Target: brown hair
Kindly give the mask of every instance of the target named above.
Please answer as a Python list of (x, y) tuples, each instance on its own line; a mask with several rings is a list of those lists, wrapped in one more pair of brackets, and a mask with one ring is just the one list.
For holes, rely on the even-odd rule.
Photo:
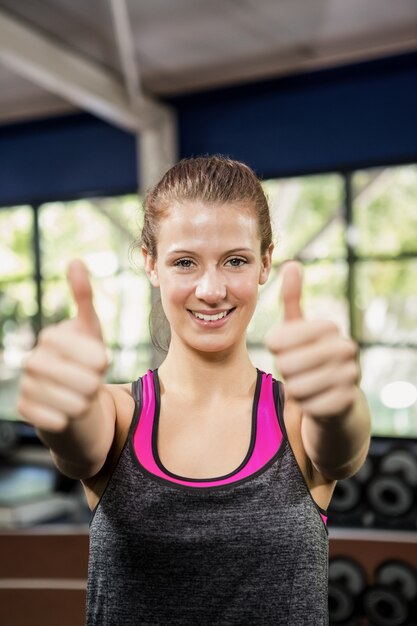
[[(258, 219), (258, 226), (261, 243), (261, 255), (265, 254), (272, 241), (272, 232), (269, 208), (267, 199), (259, 179), (251, 168), (245, 164), (220, 155), (183, 159), (169, 169), (158, 183), (146, 193), (144, 201), (144, 222), (139, 244), (145, 247), (150, 255), (156, 259), (159, 223), (168, 213), (173, 203), (200, 201), (210, 204), (239, 204), (244, 209), (254, 211)], [(150, 329), (153, 344), (160, 350), (166, 351), (167, 347), (157, 337), (160, 333), (165, 334), (169, 346), (169, 334), (161, 305), (157, 302), (157, 310), (152, 310), (150, 321)]]
[(169, 170), (157, 184), (147, 192), (144, 202), (144, 222), (141, 239), (141, 243), (153, 257), (157, 257), (157, 239), (159, 222), (167, 213), (170, 207), (174, 202), (201, 201), (211, 204), (239, 204), (246, 208), (253, 209), (258, 218), (259, 233), (261, 241), (261, 254), (265, 253), (272, 241), (272, 230), (268, 202), (260, 182), (251, 168), (240, 162), (221, 156), (215, 156), (191, 158), (181, 160)]

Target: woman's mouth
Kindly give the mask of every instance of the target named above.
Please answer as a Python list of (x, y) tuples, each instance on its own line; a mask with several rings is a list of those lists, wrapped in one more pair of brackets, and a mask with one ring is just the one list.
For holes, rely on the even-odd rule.
[(229, 309), (211, 313), (192, 310), (188, 310), (188, 311), (196, 322), (206, 327), (218, 327), (223, 325), (227, 320), (230, 315), (235, 309), (235, 307)]

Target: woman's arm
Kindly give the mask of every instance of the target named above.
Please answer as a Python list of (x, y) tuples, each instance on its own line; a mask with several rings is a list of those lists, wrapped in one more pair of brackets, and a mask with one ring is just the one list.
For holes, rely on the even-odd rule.
[(52, 459), (63, 473), (73, 478), (84, 478), (94, 475), (103, 465), (112, 444), (115, 432), (116, 411), (113, 398), (102, 381), (108, 362), (99, 321), (93, 305), (93, 295), (86, 267), (76, 260), (69, 267), (68, 278), (78, 309), (77, 316), (73, 319), (49, 326), (40, 333), (37, 344), (24, 363), (16, 409), (25, 420), (34, 426), (41, 440), (51, 451)]
[(87, 414), (80, 419), (74, 420), (69, 420), (66, 428), (58, 433), (37, 429), (37, 434), (46, 447), (50, 449), (52, 459), (59, 470), (64, 474), (75, 479), (85, 479), (96, 475), (103, 466), (114, 439), (116, 414), (115, 405), (112, 396), (106, 388), (106, 385), (102, 385), (93, 401)]
[(350, 409), (342, 415), (320, 418), (304, 414), (302, 418), (301, 433), (304, 448), (315, 469), (325, 477), (332, 480), (341, 480), (354, 474), (359, 470), (366, 458), (369, 449), (371, 420), (367, 402), (361, 390), (356, 388), (356, 399)]
[(284, 322), (268, 333), (267, 346), (276, 355), (277, 366), (286, 383), (286, 394), (299, 405), (302, 416), (301, 425), (301, 437), (304, 449), (316, 470), (328, 480), (336, 480), (348, 477), (356, 472), (365, 460), (370, 441), (371, 421), (369, 410), (364, 396), (358, 386), (359, 370), (356, 345), (352, 340), (343, 338), (333, 322), (311, 321), (303, 319), (300, 305), (302, 281), (300, 270), (296, 263), (290, 263), (284, 268), (282, 295), (284, 307)]

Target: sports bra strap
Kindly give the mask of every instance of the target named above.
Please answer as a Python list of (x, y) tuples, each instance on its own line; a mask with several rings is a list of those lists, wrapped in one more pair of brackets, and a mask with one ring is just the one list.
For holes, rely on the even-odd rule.
[(140, 377), (139, 379), (133, 382), (132, 385), (132, 394), (135, 401), (137, 403), (140, 405), (142, 404), (142, 380)]
[(283, 382), (273, 379), (273, 391), (274, 401), (278, 418), (282, 433), (285, 437), (286, 433), (284, 419), (284, 414), (285, 394)]

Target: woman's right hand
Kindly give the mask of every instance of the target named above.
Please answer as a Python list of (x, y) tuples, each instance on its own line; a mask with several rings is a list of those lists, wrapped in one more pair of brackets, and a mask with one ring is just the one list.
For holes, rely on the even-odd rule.
[(78, 309), (76, 317), (45, 328), (39, 335), (37, 344), (24, 361), (22, 375), (16, 409), (23, 419), (39, 430), (56, 433), (64, 431), (72, 420), (79, 420), (88, 415), (90, 408), (97, 397), (108, 363), (106, 348), (104, 344), (99, 320), (93, 304), (93, 294), (87, 269), (81, 260), (75, 259), (68, 265), (67, 278)]

